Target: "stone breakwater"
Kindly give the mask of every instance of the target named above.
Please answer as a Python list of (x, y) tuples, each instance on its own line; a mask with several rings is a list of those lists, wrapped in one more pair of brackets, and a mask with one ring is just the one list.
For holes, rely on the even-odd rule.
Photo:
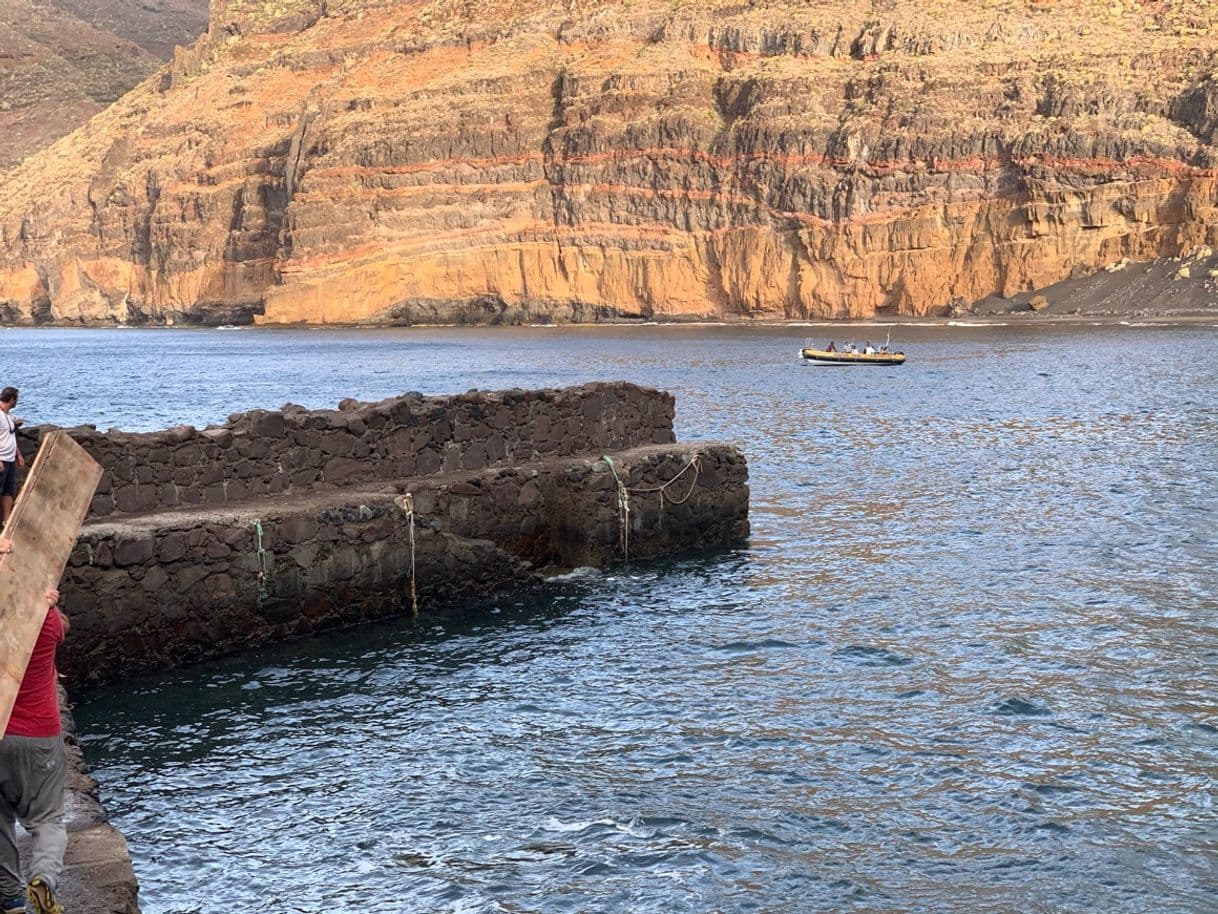
[[(387, 482), (395, 479), (514, 465), (522, 461), (673, 442), (674, 401), (670, 395), (633, 386), (601, 384), (563, 390), (475, 392), (455, 397), (426, 397), (414, 393), (379, 403), (343, 402), (337, 410), (314, 411), (288, 404), (280, 411), (257, 410), (231, 416), (226, 424), (199, 430), (189, 425), (152, 433), (99, 432), (88, 426), (68, 430), (101, 464), (105, 472), (92, 505), (90, 517), (128, 515), (193, 506), (215, 506), (254, 498)], [(28, 437), (35, 446), (44, 430), (35, 428)]]
[[(676, 445), (673, 431), (674, 399), (665, 393), (618, 382), (558, 390), (478, 392), (448, 397), (404, 396), (372, 404), (346, 400), (335, 410), (255, 410), (202, 430), (186, 426), (141, 435), (79, 427), (68, 431), (105, 467), (102, 481), (59, 589), (74, 626), (60, 656), (60, 667), (73, 687), (100, 683), (315, 632), (325, 627), (429, 609), (509, 588), (539, 587), (542, 569), (591, 565), (737, 543), (748, 535), (747, 465), (738, 450), (721, 444)], [(69, 743), (68, 848), (61, 894), (69, 910), (84, 914), (138, 914), (138, 886), (125, 841), (109, 823), (73, 733), (65, 698), (65, 726)], [(21, 431), (21, 448), (31, 460), (48, 426)], [(622, 490), (633, 510), (623, 513)]]
[[(621, 383), (538, 391), (472, 392), (454, 397), (405, 396), (377, 403), (343, 402), (336, 411), (293, 407), (234, 415), (222, 426), (199, 430), (187, 427), (145, 434), (70, 429), (107, 471), (60, 587), (75, 626), (60, 663), (72, 684), (97, 683), (306, 634), (330, 626), (435, 607), (509, 588), (538, 587), (542, 569), (595, 565), (738, 543), (748, 535), (747, 464), (737, 449), (721, 444), (676, 445), (673, 430), (674, 400), (669, 394)], [(45, 427), (22, 437), (31, 454)]]

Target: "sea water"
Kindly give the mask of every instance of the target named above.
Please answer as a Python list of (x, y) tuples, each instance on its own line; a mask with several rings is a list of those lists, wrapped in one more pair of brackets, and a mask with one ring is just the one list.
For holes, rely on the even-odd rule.
[[(1218, 894), (1215, 777), (1218, 767), (1218, 332), (1211, 328), (1052, 326), (883, 328), (910, 357), (903, 368), (821, 368), (797, 359), (809, 327), (652, 327), (365, 331), (6, 331), (4, 382), (21, 385), (26, 420), (140, 429), (215, 422), (240, 409), (394, 396), (624, 379), (673, 391), (680, 440), (731, 440), (750, 457), (753, 539), (720, 554), (567, 574), (540, 592), (339, 632), (75, 695), (82, 742), (114, 821), (130, 842), (145, 912), (737, 912), (894, 911), (1213, 912)], [(866, 327), (814, 330), (865, 339)]]

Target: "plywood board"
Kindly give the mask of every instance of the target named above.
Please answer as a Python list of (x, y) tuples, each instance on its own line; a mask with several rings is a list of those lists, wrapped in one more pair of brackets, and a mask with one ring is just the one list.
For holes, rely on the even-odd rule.
[(13, 553), (0, 556), (0, 736), (6, 728), (25, 670), (45, 618), (47, 589), (57, 588), (102, 474), (102, 468), (66, 432), (54, 431), (45, 436), (5, 529), (0, 534), (13, 542)]

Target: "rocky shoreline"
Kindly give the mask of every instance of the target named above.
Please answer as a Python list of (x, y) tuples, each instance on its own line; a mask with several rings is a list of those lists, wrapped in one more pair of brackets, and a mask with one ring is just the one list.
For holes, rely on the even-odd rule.
[(10, 320), (0, 323), (0, 328), (140, 328), (272, 330), (299, 327), (320, 327), (372, 329), (413, 327), (418, 329), (482, 326), (537, 327), (570, 326), (823, 326), (978, 325), (1056, 323), (1205, 323), (1218, 321), (1218, 257), (1209, 246), (1201, 245), (1180, 256), (1141, 262), (1118, 261), (1099, 271), (1082, 271), (1081, 275), (1041, 289), (1020, 293), (1009, 298), (990, 297), (971, 303), (958, 301), (928, 315), (887, 314), (870, 318), (809, 319), (720, 315), (668, 314), (645, 318), (593, 311), (594, 319), (582, 321), (550, 321), (499, 319), (482, 322), (395, 322), (271, 323), (247, 315), (242, 323), (226, 323), (232, 314), (217, 319), (178, 323), (170, 319), (129, 323), (110, 318), (95, 320)]

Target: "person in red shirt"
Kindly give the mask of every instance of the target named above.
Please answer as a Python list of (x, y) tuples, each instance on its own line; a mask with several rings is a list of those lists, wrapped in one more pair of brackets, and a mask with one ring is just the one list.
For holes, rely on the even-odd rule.
[[(0, 914), (26, 911), (27, 896), (36, 914), (64, 914), (55, 892), (67, 842), (64, 820), (65, 754), (57, 691), (56, 650), (68, 631), (69, 620), (58, 608), (58, 591), (47, 592), (48, 609), (18, 692), (10, 719), (0, 744)], [(15, 833), (15, 821), (19, 820), (33, 837), (30, 883), (23, 885)], [(0, 537), (0, 553), (12, 553), (12, 542)]]

